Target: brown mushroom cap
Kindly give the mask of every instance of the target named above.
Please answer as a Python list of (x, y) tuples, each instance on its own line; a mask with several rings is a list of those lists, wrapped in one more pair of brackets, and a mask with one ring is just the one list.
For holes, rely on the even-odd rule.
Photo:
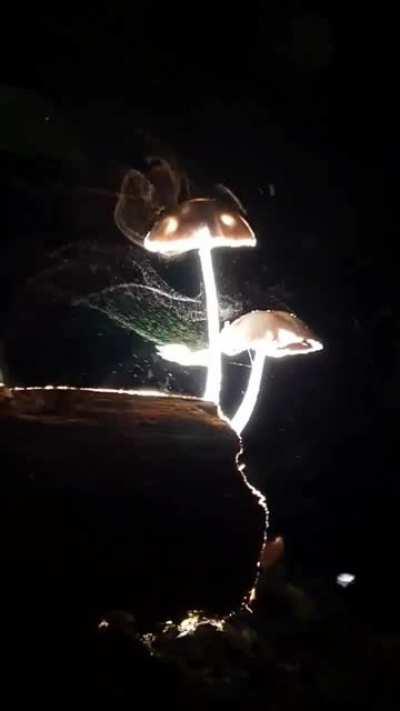
[(293, 314), (285, 311), (265, 310), (267, 311), (256, 310), (244, 315), (230, 324), (226, 324), (222, 330), (220, 335), (222, 351), (228, 355), (235, 355), (249, 349), (257, 350), (262, 349), (267, 356), (276, 358), (321, 350), (323, 346), (306, 324)]
[[(174, 211), (170, 212), (154, 225), (152, 229), (145, 238), (144, 245), (147, 249), (154, 252), (167, 253), (171, 252), (178, 253), (200, 248), (206, 244), (211, 248), (220, 247), (233, 247), (256, 246), (256, 239), (254, 233), (249, 225), (239, 212), (226, 209), (215, 200), (199, 198), (181, 203)], [(200, 228), (207, 228), (207, 232), (204, 230)]]

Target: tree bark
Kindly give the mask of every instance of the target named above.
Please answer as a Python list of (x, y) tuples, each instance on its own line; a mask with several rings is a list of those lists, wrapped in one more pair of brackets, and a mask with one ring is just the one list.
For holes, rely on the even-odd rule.
[(7, 603), (30, 610), (67, 609), (78, 615), (100, 615), (111, 609), (131, 610), (142, 629), (150, 629), (159, 621), (178, 618), (191, 609), (201, 609), (213, 614), (224, 614), (237, 607), (253, 584), (265, 526), (265, 514), (234, 464), (240, 442), (227, 423), (220, 419), (214, 405), (192, 398), (134, 394), (126, 392), (74, 389), (0, 389), (1, 518), (4, 529), (1, 547), (1, 562)]

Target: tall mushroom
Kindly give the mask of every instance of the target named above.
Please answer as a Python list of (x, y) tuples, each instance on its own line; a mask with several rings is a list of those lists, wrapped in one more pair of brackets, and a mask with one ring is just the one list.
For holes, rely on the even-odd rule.
[(226, 208), (213, 199), (196, 198), (182, 203), (156, 223), (144, 240), (144, 246), (150, 251), (165, 254), (175, 254), (198, 249), (201, 264), (206, 296), (209, 347), (208, 352), (208, 371), (204, 399), (219, 403), (219, 396), (221, 381), (221, 361), (219, 341), (219, 313), (217, 293), (211, 255), (211, 250), (218, 247), (248, 247), (256, 245), (256, 238), (250, 226), (240, 213)]
[(232, 428), (240, 435), (250, 418), (257, 400), (264, 365), (265, 357), (279, 358), (309, 353), (321, 350), (323, 345), (310, 330), (307, 325), (290, 312), (268, 310), (264, 311), (256, 310), (244, 315), (233, 322), (224, 326), (220, 334), (221, 350), (228, 355), (235, 355), (251, 348), (255, 353), (247, 389), (242, 402), (231, 421)]

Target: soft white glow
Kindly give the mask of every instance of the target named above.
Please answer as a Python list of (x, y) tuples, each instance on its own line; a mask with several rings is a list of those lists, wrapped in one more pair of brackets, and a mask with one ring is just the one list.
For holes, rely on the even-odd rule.
[(342, 573), (337, 576), (336, 581), (339, 586), (343, 588), (345, 588), (349, 585), (355, 581), (355, 575), (348, 573)]
[(288, 345), (292, 343), (301, 343), (304, 339), (303, 337), (295, 334), (291, 331), (285, 328), (278, 328), (277, 335), (277, 340), (279, 344), (279, 348), (283, 348)]
[(243, 234), (243, 236), (213, 235), (207, 230), (207, 236), (201, 236), (202, 230), (197, 230), (190, 240), (190, 245), (184, 246), (182, 237), (170, 238), (168, 240), (151, 238), (151, 231), (147, 234), (144, 240), (144, 246), (148, 251), (155, 252), (162, 254), (176, 254), (195, 249), (201, 249), (207, 243), (210, 248), (225, 248), (256, 247), (256, 238), (247, 234)]
[[(221, 384), (221, 356), (219, 344), (219, 315), (218, 300), (211, 255), (211, 249), (206, 244), (199, 249), (199, 253), (205, 290), (207, 313), (209, 346), (208, 351), (208, 366), (206, 386), (203, 399), (218, 404)], [(198, 232), (205, 232), (204, 237), (210, 237), (210, 233), (208, 227), (204, 227)], [(207, 243), (206, 238), (203, 243)]]
[(239, 436), (247, 424), (255, 407), (260, 387), (264, 367), (265, 353), (261, 350), (256, 351), (249, 379), (247, 389), (241, 404), (233, 418), (231, 420), (231, 427)]
[(256, 585), (254, 585), (249, 594), (248, 599), (248, 604), (251, 611), (251, 605), (255, 602), (256, 598)]
[(222, 213), (220, 217), (221, 221), (227, 226), (231, 226), (235, 225), (236, 221), (234, 217), (231, 215), (226, 213)]
[(171, 234), (176, 231), (176, 230), (178, 226), (178, 220), (174, 217), (170, 217), (167, 222), (165, 230), (166, 234)]
[(315, 339), (309, 338), (305, 339), (299, 338), (301, 339), (294, 339), (285, 346), (276, 346), (275, 342), (265, 345), (265, 352), (267, 356), (278, 359), (290, 356), (305, 355), (313, 352), (317, 352), (323, 349), (323, 345)]
[(172, 343), (162, 346), (158, 346), (157, 349), (158, 354), (165, 360), (177, 363), (184, 366), (207, 366), (209, 361), (209, 356), (208, 349), (204, 349), (196, 351), (192, 351), (186, 344)]
[(98, 623), (98, 629), (104, 629), (109, 627), (110, 625), (110, 624), (107, 620), (103, 619)]

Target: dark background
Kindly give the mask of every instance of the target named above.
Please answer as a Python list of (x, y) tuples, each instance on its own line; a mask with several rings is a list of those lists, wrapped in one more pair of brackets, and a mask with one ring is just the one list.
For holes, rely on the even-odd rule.
[[(399, 319), (397, 309), (398, 266), (395, 255), (399, 146), (396, 101), (398, 65), (396, 22), (384, 6), (352, 12), (347, 8), (306, 2), (187, 5), (114, 3), (98, 3), (88, 10), (61, 9), (6, 12), (2, 20), (0, 130), (2, 209), (0, 244), (0, 328), (6, 333), (14, 300), (46, 250), (101, 232), (103, 239), (124, 240), (112, 223), (113, 198), (83, 191), (84, 187), (115, 190), (125, 169), (141, 164), (143, 134), (154, 135), (200, 185), (223, 182), (240, 195), (258, 237), (259, 248), (250, 254), (217, 257), (221, 274), (232, 269), (238, 288), (249, 293), (255, 308), (269, 308), (276, 294), (315, 330), (325, 344), (325, 351), (307, 358), (273, 364), (266, 371), (262, 396), (245, 438), (250, 473), (268, 494), (272, 531), (285, 534), (289, 564), (296, 573), (332, 578), (345, 570), (356, 574), (357, 605), (370, 616), (396, 623), (396, 584), (398, 483)], [(91, 312), (73, 341), (76, 368), (82, 364), (87, 382), (130, 386), (132, 336)], [(196, 269), (185, 272), (181, 265), (170, 268), (174, 287), (195, 294)], [(230, 370), (225, 395), (228, 408), (237, 399), (246, 370)], [(44, 378), (46, 357), (29, 337), (24, 353)], [(151, 348), (147, 348), (141, 384), (148, 384)], [(188, 385), (194, 392), (201, 387), (201, 376), (194, 374)]]

